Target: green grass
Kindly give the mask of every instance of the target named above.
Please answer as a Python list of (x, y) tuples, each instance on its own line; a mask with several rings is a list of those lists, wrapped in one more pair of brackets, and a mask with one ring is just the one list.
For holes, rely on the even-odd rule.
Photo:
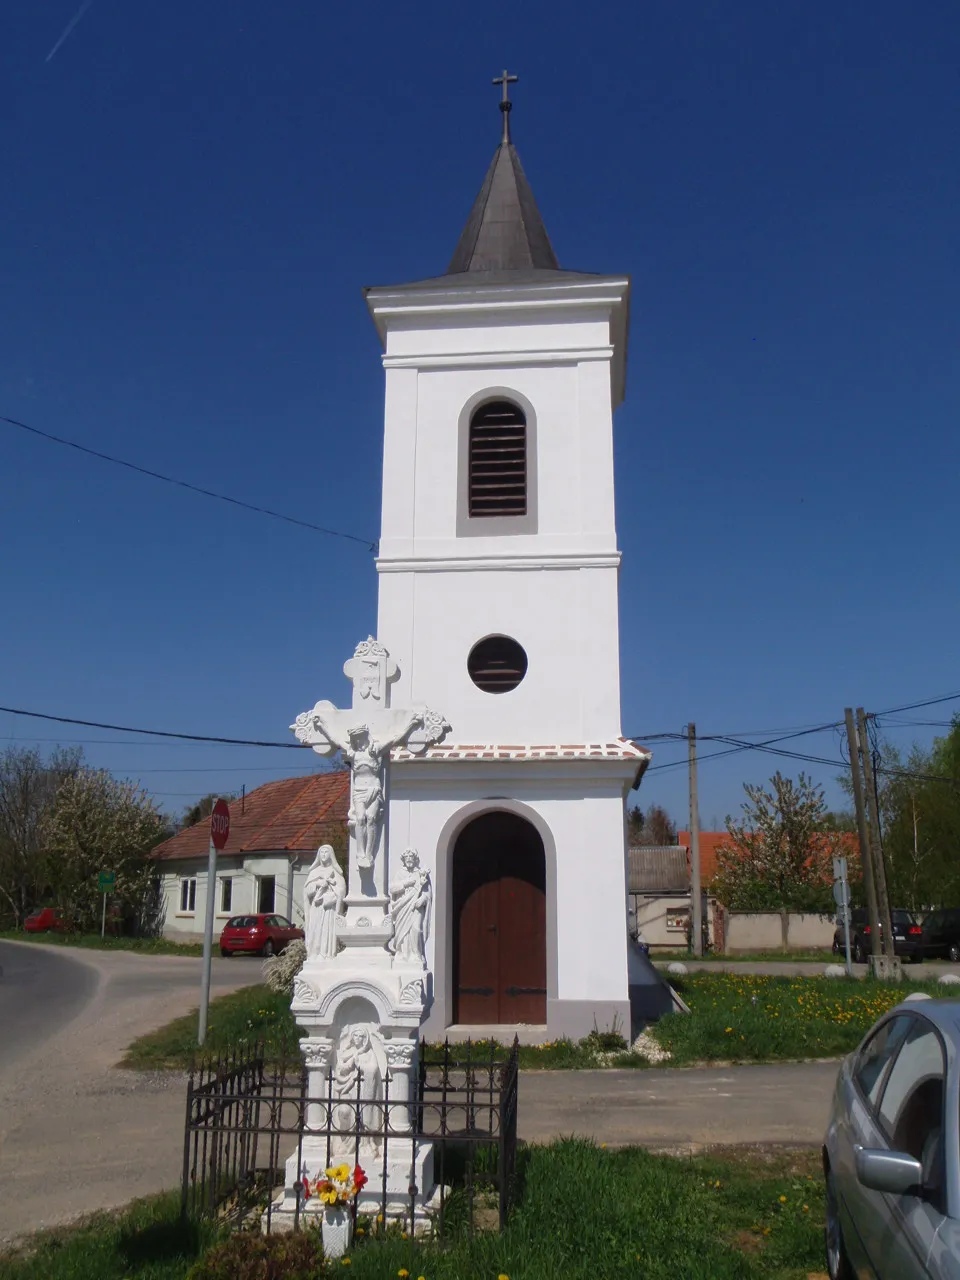
[(923, 990), (932, 995), (942, 994), (935, 984), (906, 980), (899, 984), (887, 984), (869, 980), (802, 977), (787, 978), (747, 974), (700, 973), (676, 979), (674, 985), (692, 1011), (690, 1015), (677, 1015), (661, 1019), (652, 1030), (653, 1037), (672, 1054), (675, 1065), (716, 1061), (760, 1061), (841, 1056), (853, 1050), (878, 1017), (903, 999), (910, 991)]
[[(295, 1049), (300, 1032), (291, 1014), (289, 996), (272, 992), (265, 985), (256, 985), (216, 998), (210, 1002), (204, 1055), (215, 1055), (220, 1052), (242, 1048), (262, 1040), (269, 1056), (280, 1056), (284, 1050)], [(187, 1069), (198, 1055), (197, 1042), (198, 1014), (195, 1010), (134, 1041), (119, 1066), (132, 1069)]]
[(14, 1250), (0, 1254), (0, 1280), (126, 1280), (135, 1276), (139, 1280), (182, 1280), (193, 1259), (213, 1242), (216, 1232), (210, 1224), (182, 1223), (179, 1216), (180, 1200), (178, 1192), (136, 1202), (117, 1214), (96, 1214), (78, 1226), (45, 1231), (27, 1239)]
[[(652, 1034), (672, 1055), (669, 1066), (721, 1061), (752, 1062), (841, 1056), (853, 1049), (876, 1019), (913, 989), (942, 994), (935, 984), (906, 980), (900, 984), (882, 984), (872, 980), (787, 977), (699, 971), (673, 981), (692, 1013), (668, 1016), (654, 1026)], [(263, 1041), (270, 1057), (295, 1050), (300, 1032), (290, 1011), (289, 998), (258, 984), (211, 1001), (205, 1053), (215, 1054)], [(520, 1047), (520, 1067), (525, 1070), (549, 1069), (644, 1068), (647, 1064), (638, 1054), (617, 1051), (591, 1035), (577, 1042), (565, 1039)], [(196, 1057), (197, 1014), (196, 1010), (131, 1043), (121, 1066), (134, 1069), (187, 1069)], [(492, 1052), (497, 1061), (505, 1058), (510, 1046), (478, 1040), (471, 1050), (481, 1060)], [(440, 1062), (444, 1046), (427, 1044), (427, 1063)], [(450, 1046), (460, 1054), (463, 1046)]]
[(202, 943), (177, 943), (161, 938), (144, 938), (107, 936), (102, 940), (99, 934), (58, 933), (53, 931), (36, 934), (27, 933), (22, 930), (7, 929), (0, 931), (0, 940), (7, 940), (92, 949), (96, 950), (129, 951), (151, 954), (202, 956)]
[[(495, 1280), (502, 1275), (514, 1280), (719, 1280), (802, 1280), (822, 1267), (823, 1196), (817, 1151), (728, 1151), (691, 1159), (656, 1156), (634, 1147), (610, 1152), (583, 1141), (572, 1140), (520, 1152), (521, 1187), (518, 1203), (503, 1235), (492, 1229), (446, 1247), (395, 1238), (357, 1241), (349, 1256), (349, 1274), (359, 1280), (393, 1280), (405, 1271), (415, 1280)], [(118, 1218), (101, 1218), (74, 1232), (43, 1233), (26, 1256), (0, 1259), (0, 1280), (185, 1280), (191, 1259), (203, 1253), (210, 1234), (178, 1223), (176, 1201), (168, 1196), (140, 1204)], [(219, 1249), (191, 1270), (193, 1280), (231, 1280), (242, 1272)], [(235, 1254), (251, 1252), (241, 1237), (233, 1237)], [(348, 1270), (340, 1263), (327, 1269), (342, 1276)]]
[(733, 954), (718, 953), (711, 951), (700, 957), (695, 957), (687, 949), (669, 950), (651, 950), (650, 959), (654, 962), (689, 961), (723, 963), (813, 962), (825, 964), (838, 962), (830, 948), (820, 949), (790, 950), (772, 950)]
[[(291, 1013), (289, 996), (276, 994), (264, 985), (254, 985), (215, 999), (210, 1003), (205, 1053), (211, 1054), (243, 1047), (262, 1040), (269, 1055), (278, 1056), (295, 1048), (301, 1033)], [(197, 1011), (192, 1012), (134, 1041), (120, 1065), (132, 1069), (188, 1069), (196, 1056)], [(536, 1046), (520, 1046), (520, 1066), (529, 1069), (561, 1069), (594, 1068), (605, 1064), (603, 1045), (592, 1036), (578, 1042), (563, 1039)], [(482, 1060), (492, 1052), (497, 1060), (503, 1060), (510, 1047), (487, 1041), (474, 1042), (472, 1053)], [(443, 1046), (434, 1044), (427, 1047), (427, 1062), (437, 1062), (442, 1058)], [(643, 1065), (639, 1059), (630, 1054), (629, 1065)]]

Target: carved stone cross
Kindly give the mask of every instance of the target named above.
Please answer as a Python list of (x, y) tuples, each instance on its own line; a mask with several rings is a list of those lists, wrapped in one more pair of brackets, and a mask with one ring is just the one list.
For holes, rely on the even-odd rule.
[(384, 646), (371, 637), (358, 645), (352, 658), (344, 664), (344, 672), (353, 685), (351, 708), (343, 711), (327, 700), (319, 702), (309, 711), (299, 714), (291, 727), (297, 738), (323, 757), (340, 750), (351, 771), (351, 793), (348, 820), (350, 843), (348, 890), (348, 916), (357, 915), (350, 907), (387, 903), (383, 858), (379, 859), (386, 816), (389, 755), (391, 749), (402, 744), (416, 754), (443, 740), (450, 727), (443, 716), (426, 708), (404, 710), (389, 707), (390, 684), (397, 679), (398, 669)]

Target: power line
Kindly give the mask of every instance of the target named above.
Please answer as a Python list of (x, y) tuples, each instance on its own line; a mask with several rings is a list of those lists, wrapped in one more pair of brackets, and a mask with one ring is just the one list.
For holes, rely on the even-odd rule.
[(37, 436), (96, 458), (198, 494), (325, 535), (351, 541), (362, 545), (372, 552), (376, 552), (377, 543), (366, 538), (325, 527), (220, 493), (210, 490), (187, 481), (160, 473), (126, 460), (45, 431), (1, 414), (0, 420)]
[(134, 733), (170, 739), (175, 739), (194, 742), (205, 742), (229, 745), (238, 745), (299, 750), (311, 750), (310, 745), (297, 742), (282, 742), (258, 740), (250, 740), (164, 731), (111, 724), (29, 711), (15, 708), (0, 706), (0, 712), (61, 723), (128, 733)]
[(873, 718), (890, 715), (901, 712), (939, 704), (950, 701), (960, 700), (960, 692), (955, 692), (948, 694), (942, 695), (900, 706), (889, 708), (883, 711), (871, 713), (868, 718)]

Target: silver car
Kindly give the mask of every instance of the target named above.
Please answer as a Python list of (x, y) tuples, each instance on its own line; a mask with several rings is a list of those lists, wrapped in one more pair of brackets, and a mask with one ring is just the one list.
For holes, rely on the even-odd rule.
[(826, 1248), (830, 1280), (911, 1280), (915, 1277), (960, 1280), (960, 1001), (924, 999), (904, 1002), (880, 1019), (855, 1052), (846, 1058), (838, 1074), (823, 1151), (827, 1203)]

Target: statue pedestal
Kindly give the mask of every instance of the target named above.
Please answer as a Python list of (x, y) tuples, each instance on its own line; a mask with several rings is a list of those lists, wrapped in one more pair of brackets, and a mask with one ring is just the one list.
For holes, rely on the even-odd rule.
[[(390, 920), (386, 925), (353, 927), (340, 920), (337, 937), (348, 945), (333, 958), (308, 958), (295, 981), (292, 1013), (306, 1034), (300, 1041), (307, 1069), (306, 1105), (302, 1140), (286, 1162), (285, 1188), (270, 1211), (280, 1226), (296, 1212), (298, 1183), (305, 1175), (312, 1183), (328, 1166), (343, 1163), (361, 1166), (369, 1181), (358, 1199), (358, 1213), (404, 1219), (412, 1230), (427, 1224), (436, 1190), (433, 1143), (415, 1138), (419, 1074), (419, 1031), (424, 1012), (431, 999), (431, 974), (416, 965), (399, 961), (384, 950), (384, 940), (393, 932)], [(301, 1202), (301, 1212), (319, 1212), (319, 1202)]]

